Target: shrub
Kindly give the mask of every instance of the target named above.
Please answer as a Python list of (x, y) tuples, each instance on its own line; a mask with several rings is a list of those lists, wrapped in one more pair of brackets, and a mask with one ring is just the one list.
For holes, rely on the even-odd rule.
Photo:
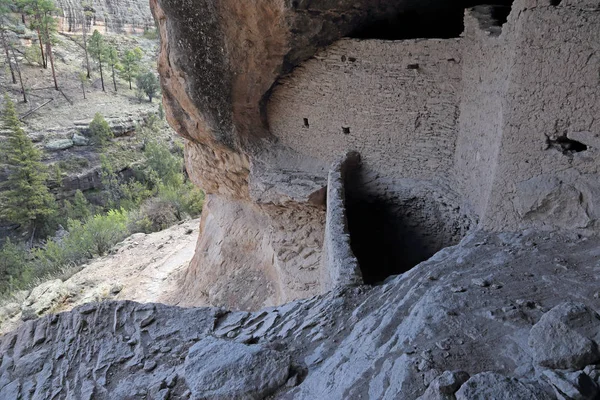
[(143, 203), (139, 211), (131, 215), (128, 226), (130, 231), (149, 233), (159, 231), (167, 228), (173, 225), (178, 219), (175, 206), (168, 201), (160, 198), (152, 198)]
[(177, 187), (181, 185), (183, 181), (183, 159), (171, 153), (168, 147), (164, 144), (154, 140), (149, 140), (144, 147), (144, 155), (145, 159), (144, 164), (144, 168), (150, 181), (151, 171), (155, 172), (158, 178), (163, 185)]
[(34, 254), (41, 268), (37, 273), (51, 274), (57, 272), (63, 267), (76, 265), (96, 255), (103, 255), (114, 245), (126, 237), (130, 233), (127, 229), (127, 213), (122, 210), (111, 210), (105, 215), (97, 215), (90, 217), (84, 222), (77, 220), (68, 220), (68, 235), (60, 241), (56, 240), (49, 240), (43, 249), (35, 249)]
[(20, 282), (30, 273), (31, 268), (31, 264), (29, 263), (27, 250), (22, 246), (13, 243), (9, 237), (0, 250), (0, 293), (6, 293), (18, 287)]
[(157, 196), (163, 201), (173, 205), (178, 220), (182, 220), (187, 216), (194, 217), (198, 216), (202, 210), (205, 198), (204, 193), (199, 189), (189, 182), (186, 183), (177, 187), (162, 185), (159, 188)]
[[(88, 219), (82, 227), (84, 239), (83, 242), (91, 244), (92, 250), (95, 254), (104, 255), (112, 246), (125, 238), (129, 233), (127, 229), (127, 212), (123, 210), (111, 210), (105, 215), (96, 215)], [(71, 226), (69, 230), (71, 237)]]
[(155, 74), (151, 71), (147, 71), (138, 75), (136, 78), (136, 85), (138, 89), (143, 91), (148, 97), (150, 102), (152, 102), (153, 97), (158, 93), (159, 89), (159, 82)]
[(91, 141), (95, 144), (105, 144), (109, 139), (113, 137), (113, 134), (108, 123), (100, 113), (96, 113), (92, 121), (89, 126), (90, 134)]

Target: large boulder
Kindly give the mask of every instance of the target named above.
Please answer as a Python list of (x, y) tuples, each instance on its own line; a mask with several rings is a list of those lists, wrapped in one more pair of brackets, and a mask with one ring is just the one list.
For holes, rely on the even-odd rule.
[(529, 345), (532, 350), (534, 360), (541, 366), (558, 369), (583, 369), (586, 365), (597, 363), (600, 359), (600, 353), (598, 349), (598, 342), (600, 338), (600, 316), (584, 304), (575, 302), (566, 302), (558, 305), (543, 315), (538, 322), (532, 328), (529, 335)]
[(509, 377), (493, 372), (483, 372), (472, 377), (466, 382), (461, 387), (456, 393), (456, 400), (518, 400), (516, 399), (541, 400), (552, 399), (552, 397), (544, 392), (539, 386), (524, 383), (514, 378)]
[(70, 139), (56, 139), (58, 140), (54, 140), (50, 141), (44, 145), (45, 149), (49, 151), (56, 151), (65, 150), (70, 148), (74, 146), (74, 141)]
[(191, 347), (185, 361), (185, 372), (186, 380), (195, 397), (199, 399), (261, 399), (270, 394), (285, 383), (290, 373), (290, 356), (278, 351), (267, 349), (260, 345), (252, 344), (248, 345), (208, 336)]

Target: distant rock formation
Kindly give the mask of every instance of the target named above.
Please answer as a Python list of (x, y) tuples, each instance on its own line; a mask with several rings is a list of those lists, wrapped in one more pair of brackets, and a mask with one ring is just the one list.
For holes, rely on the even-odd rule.
[(102, 33), (108, 32), (117, 33), (131, 33), (140, 32), (154, 27), (154, 23), (149, 6), (148, 1), (144, 0), (92, 0), (88, 1), (70, 0), (56, 0), (56, 6), (61, 10), (62, 18), (59, 19), (59, 29), (64, 32), (81, 32), (85, 14), (87, 14), (88, 30), (98, 29)]

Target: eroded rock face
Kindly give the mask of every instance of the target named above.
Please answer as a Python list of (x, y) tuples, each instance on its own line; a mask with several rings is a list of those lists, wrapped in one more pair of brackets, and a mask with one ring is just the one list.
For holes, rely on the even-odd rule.
[[(196, 257), (184, 281), (184, 304), (219, 304), (247, 310), (322, 293), (329, 267), (322, 246), (326, 215), (323, 195), (330, 165), (347, 151), (358, 151), (363, 166), (347, 186), (350, 234), (355, 230), (354, 250), (369, 268), (382, 262), (364, 259), (371, 253), (383, 254), (387, 251), (368, 243), (370, 238), (388, 248), (398, 245), (397, 254), (383, 255), (403, 268), (373, 274), (370, 283), (379, 282), (389, 275), (400, 273), (478, 228), (500, 231), (526, 228), (578, 230), (585, 234), (598, 233), (600, 183), (597, 141), (600, 107), (597, 91), (597, 60), (600, 13), (583, 2), (555, 5), (549, 2), (518, 0), (510, 8), (478, 7), (465, 13), (463, 35), (434, 32), (391, 32), (395, 20), (413, 11), (418, 19), (450, 6), (444, 2), (427, 3), (427, 9), (401, 1), (303, 1), (261, 0), (250, 5), (231, 0), (174, 1), (154, 0), (150, 3), (162, 37), (159, 64), (165, 107), (170, 124), (187, 139), (186, 162), (191, 178), (210, 194)], [(370, 232), (384, 232), (387, 221), (398, 228), (381, 236), (394, 239), (391, 244)], [(247, 282), (242, 288), (253, 296), (238, 296), (234, 280)], [(361, 207), (386, 210), (376, 215), (367, 215)]]
[[(600, 239), (540, 232), (525, 234), (472, 234), (460, 245), (443, 250), (427, 262), (382, 286), (349, 288), (253, 313), (211, 308), (187, 308), (128, 302), (109, 302), (85, 305), (69, 312), (26, 322), (16, 331), (0, 337), (0, 398), (49, 398), (106, 399), (140, 397), (151, 398), (256, 398), (269, 394), (276, 399), (346, 399), (350, 398), (391, 399), (441, 398), (448, 399), (534, 399), (595, 398), (600, 364), (583, 367), (577, 360), (567, 359), (558, 369), (536, 365), (536, 349), (528, 345), (531, 331), (561, 310), (572, 309), (574, 302), (585, 299), (586, 315), (600, 307), (597, 282), (589, 278), (598, 275), (597, 259)], [(565, 345), (561, 337), (549, 335), (546, 346)], [(597, 345), (596, 333), (584, 329), (580, 333)], [(581, 328), (578, 319), (570, 321)]]
[(71, 0), (56, 0), (56, 5), (63, 17), (59, 19), (59, 30), (66, 32), (81, 32), (84, 21), (84, 13), (87, 13), (87, 31), (92, 32), (95, 28), (102, 32), (123, 33), (127, 33), (142, 32), (143, 30), (153, 28), (152, 16), (146, 0), (122, 0), (117, 2), (108, 0), (83, 2)]

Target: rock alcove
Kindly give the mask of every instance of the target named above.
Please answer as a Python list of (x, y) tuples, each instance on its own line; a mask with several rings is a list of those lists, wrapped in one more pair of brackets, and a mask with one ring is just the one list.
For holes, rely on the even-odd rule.
[(420, 38), (436, 38), (445, 39), (459, 37), (464, 30), (464, 9), (484, 5), (489, 8), (493, 25), (502, 26), (506, 21), (512, 5), (512, 0), (499, 0), (492, 3), (479, 0), (470, 0), (449, 3), (433, 2), (426, 8), (421, 6), (409, 7), (397, 13), (388, 14), (386, 18), (369, 21), (361, 25), (348, 35), (350, 38), (365, 39), (402, 40)]
[(386, 278), (406, 272), (444, 248), (457, 244), (465, 236), (472, 226), (472, 219), (461, 212), (459, 207), (453, 205), (447, 200), (437, 195), (435, 190), (406, 191), (401, 188), (385, 193), (373, 187), (361, 185), (366, 180), (356, 171), (346, 177), (345, 207), (351, 248), (358, 261), (364, 284), (381, 284)]

